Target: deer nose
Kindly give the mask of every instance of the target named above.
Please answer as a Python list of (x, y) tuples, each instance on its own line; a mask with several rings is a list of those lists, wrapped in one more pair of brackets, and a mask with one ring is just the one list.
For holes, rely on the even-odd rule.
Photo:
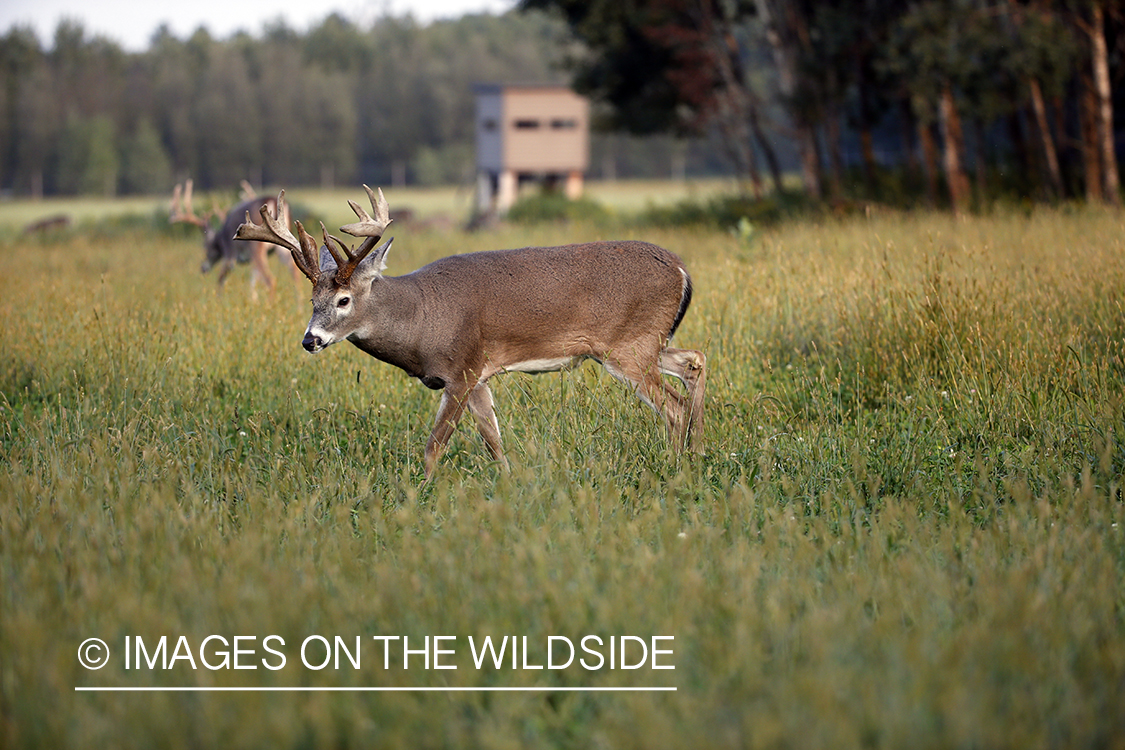
[(323, 340), (311, 333), (306, 333), (306, 334), (302, 341), (302, 345), (305, 350), (309, 352), (315, 352), (323, 348)]

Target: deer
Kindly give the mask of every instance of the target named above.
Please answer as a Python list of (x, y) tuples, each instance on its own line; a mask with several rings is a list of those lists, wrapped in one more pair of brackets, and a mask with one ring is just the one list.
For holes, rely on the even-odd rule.
[[(276, 199), (272, 197), (258, 197), (248, 182), (242, 181), (242, 201), (225, 213), (215, 207), (201, 217), (196, 215), (192, 207), (193, 180), (188, 179), (184, 185), (177, 184), (174, 189), (169, 219), (171, 223), (189, 223), (198, 226), (202, 230), (205, 253), (200, 272), (206, 275), (216, 264), (221, 265), (218, 278), (218, 290), (222, 290), (227, 277), (236, 264), (250, 263), (252, 268), (251, 289), (252, 296), (256, 297), (255, 283), (260, 277), (272, 295), (275, 288), (275, 280), (268, 267), (267, 257), (278, 248), (271, 243), (255, 242), (243, 246), (234, 242), (234, 233), (247, 211), (258, 212), (260, 208), (267, 206), (276, 208)], [(289, 261), (289, 254), (281, 254), (290, 269), (296, 284), (298, 272)], [(224, 221), (217, 229), (213, 224), (213, 218), (218, 215), (224, 215)]]
[[(677, 451), (700, 451), (703, 423), (706, 359), (702, 351), (673, 348), (670, 343), (692, 300), (693, 285), (683, 260), (664, 248), (642, 241), (602, 241), (553, 247), (531, 247), (450, 255), (399, 277), (383, 275), (393, 237), (379, 243), (391, 222), (385, 196), (364, 185), (372, 207), (371, 215), (355, 201), (347, 201), (359, 220), (339, 230), (363, 241), (355, 250), (321, 226), (321, 245), (296, 221), (297, 236), (291, 232), (283, 189), (274, 204), (259, 207), (262, 223), (252, 223), (248, 212), (234, 238), (275, 244), (290, 250), (295, 266), (312, 282), (312, 314), (300, 345), (312, 355), (346, 339), (366, 354), (400, 369), (430, 389), (443, 391), (424, 453), (424, 484), (434, 476), (438, 461), (466, 408), (471, 413), (491, 458), (509, 471), (488, 380), (504, 372), (542, 373), (571, 369), (587, 358), (597, 362), (664, 418), (671, 443)], [(665, 374), (681, 381), (684, 392), (664, 378)]]

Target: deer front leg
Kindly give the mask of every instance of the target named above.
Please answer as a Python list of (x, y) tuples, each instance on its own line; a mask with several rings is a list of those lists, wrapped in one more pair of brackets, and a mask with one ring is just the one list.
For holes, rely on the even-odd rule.
[(453, 432), (467, 404), (470, 391), (467, 385), (456, 385), (449, 383), (443, 391), (433, 429), (425, 447), (424, 460), (425, 481), (427, 482), (432, 478), (438, 460)]
[(482, 382), (477, 384), (469, 394), (468, 407), (475, 419), (478, 430), (484, 440), (492, 458), (500, 463), (505, 471), (510, 470), (510, 466), (503, 452), (498, 423), (494, 409), (494, 404), (491, 392), (487, 384)]
[(227, 277), (233, 269), (235, 262), (233, 258), (229, 257), (225, 257), (222, 262), (217, 281), (217, 287), (220, 292), (223, 290), (224, 284)]

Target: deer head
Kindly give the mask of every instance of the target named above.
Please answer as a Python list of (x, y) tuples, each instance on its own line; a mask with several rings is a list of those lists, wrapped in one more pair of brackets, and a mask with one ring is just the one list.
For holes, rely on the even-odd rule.
[(212, 219), (221, 212), (215, 206), (202, 217), (196, 215), (192, 206), (193, 190), (193, 181), (188, 178), (181, 191), (181, 185), (177, 184), (174, 189), (169, 218), (170, 223), (188, 223), (198, 226), (203, 234), (205, 257), (200, 270), (205, 273), (223, 258), (223, 246), (217, 231), (212, 225)]
[(314, 284), (313, 302), (314, 314), (304, 341), (305, 348), (312, 353), (346, 336), (331, 336), (326, 333), (336, 328), (338, 320), (353, 313), (355, 296), (349, 290), (367, 286), (385, 270), (385, 258), (394, 238), (377, 245), (391, 222), (387, 202), (380, 188), (377, 193), (365, 185), (374, 215), (369, 214), (357, 203), (349, 200), (349, 205), (360, 221), (340, 227), (342, 232), (365, 239), (355, 251), (321, 225), (323, 242), (320, 247), (299, 221), (295, 222), (297, 231), (296, 237), (289, 231), (288, 206), (282, 190), (278, 197), (276, 211), (272, 216), (265, 205), (260, 210), (263, 224), (251, 224), (249, 213), (235, 235), (235, 239), (267, 241), (290, 249), (296, 267)]

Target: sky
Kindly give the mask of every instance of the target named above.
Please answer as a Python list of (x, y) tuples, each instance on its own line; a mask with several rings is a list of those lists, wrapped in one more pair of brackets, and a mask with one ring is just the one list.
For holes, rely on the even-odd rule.
[(513, 7), (517, 0), (182, 0), (175, 2), (156, 0), (0, 0), (0, 35), (16, 24), (33, 26), (44, 47), (50, 47), (59, 21), (63, 19), (78, 20), (89, 36), (100, 35), (115, 41), (128, 51), (135, 52), (146, 49), (155, 30), (166, 23), (176, 37), (186, 38), (202, 25), (215, 37), (223, 40), (241, 29), (258, 36), (264, 24), (281, 18), (296, 31), (303, 32), (333, 12), (337, 12), (358, 23), (365, 24), (384, 14), (403, 15), (410, 13), (421, 22), (479, 12), (501, 13)]

